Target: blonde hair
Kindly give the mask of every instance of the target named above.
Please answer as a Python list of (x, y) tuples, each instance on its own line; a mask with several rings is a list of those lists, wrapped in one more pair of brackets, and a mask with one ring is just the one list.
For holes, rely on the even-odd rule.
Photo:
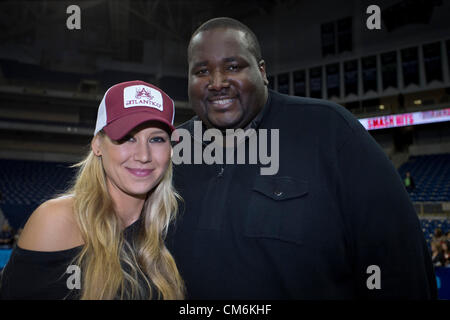
[[(81, 299), (184, 299), (184, 285), (173, 258), (165, 245), (164, 241), (169, 224), (174, 218), (178, 208), (177, 199), (181, 199), (172, 186), (172, 163), (170, 162), (164, 176), (156, 187), (149, 194), (144, 204), (141, 215), (141, 225), (139, 231), (133, 241), (129, 244), (124, 238), (120, 221), (114, 211), (112, 200), (107, 189), (106, 179), (101, 158), (96, 156), (91, 150), (87, 157), (76, 165), (79, 170), (72, 188), (68, 193), (74, 197), (74, 212), (85, 245), (75, 260), (82, 270)], [(145, 278), (144, 285), (140, 284), (138, 278)]]

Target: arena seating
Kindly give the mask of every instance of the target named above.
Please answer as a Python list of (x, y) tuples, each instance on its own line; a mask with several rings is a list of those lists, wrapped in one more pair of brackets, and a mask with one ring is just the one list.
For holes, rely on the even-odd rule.
[[(69, 163), (44, 162), (17, 160), (8, 160), (2, 159), (0, 163), (0, 190), (3, 196), (0, 205), (5, 215), (14, 229), (22, 227), (30, 215), (40, 203), (64, 191), (74, 176), (76, 169), (70, 167)], [(402, 177), (409, 170), (416, 181), (416, 193), (411, 195), (414, 201), (429, 201), (433, 199), (449, 199), (450, 171), (450, 154), (413, 157), (398, 170)], [(436, 228), (441, 228), (444, 233), (450, 230), (450, 220), (443, 218), (420, 218), (422, 230), (425, 236), (429, 249), (432, 237)], [(0, 271), (6, 263), (12, 249), (0, 249)]]
[(75, 172), (75, 169), (70, 168), (70, 164), (64, 163), (44, 162), (17, 160), (6, 160), (0, 160), (0, 188), (3, 198), (0, 203), (2, 210), (13, 228), (17, 229), (23, 226), (29, 216), (40, 203), (52, 197), (65, 191)]
[[(415, 182), (415, 189), (410, 194), (412, 202), (443, 202), (450, 201), (450, 154), (434, 154), (432, 155), (413, 156), (397, 170), (403, 179), (409, 171)], [(441, 228), (444, 233), (450, 230), (450, 223), (449, 219), (443, 218), (438, 219), (434, 218), (421, 218), (422, 229), (429, 247), (436, 228)]]
[[(95, 93), (103, 94), (109, 87), (120, 82), (135, 80), (139, 80), (155, 82), (155, 75), (149, 73), (114, 70), (98, 70), (90, 74), (55, 71), (49, 70), (39, 65), (21, 62), (5, 59), (0, 59), (0, 71), (10, 85), (14, 85), (65, 90), (76, 92), (83, 81), (93, 81), (98, 83), (100, 91)], [(158, 86), (171, 96), (173, 100), (187, 101), (187, 79), (182, 77), (166, 76), (162, 76), (158, 81)]]
[(425, 236), (425, 238), (430, 248), (431, 241), (435, 230), (435, 229), (440, 228), (443, 232), (445, 235), (445, 232), (450, 231), (450, 223), (449, 219), (441, 218), (421, 218), (420, 220), (422, 228), (422, 230)]
[[(0, 190), (3, 195), (3, 199), (0, 203), (3, 210), (10, 218), (12, 223), (15, 227), (19, 226), (28, 215), (43, 201), (65, 190), (75, 171), (66, 163), (42, 162), (15, 160), (0, 160)], [(450, 201), (450, 154), (441, 154), (437, 155), (413, 156), (398, 169), (402, 179), (409, 170), (415, 181), (416, 188), (411, 194), (412, 202), (437, 201)], [(429, 220), (426, 225), (426, 229), (436, 226)]]
[(423, 202), (428, 201), (433, 202), (437, 201), (442, 202), (450, 201), (450, 154), (435, 154), (433, 155), (413, 156), (399, 168), (399, 172), (402, 178), (405, 178), (406, 172), (410, 172), (415, 182), (416, 189), (410, 194), (413, 202)]
[(82, 79), (89, 77), (89, 75), (47, 70), (39, 65), (24, 63), (16, 61), (4, 59), (0, 59), (0, 67), (4, 77), (12, 84), (19, 85), (31, 85), (35, 87), (49, 87), (53, 89), (59, 89), (76, 90), (78, 85)]

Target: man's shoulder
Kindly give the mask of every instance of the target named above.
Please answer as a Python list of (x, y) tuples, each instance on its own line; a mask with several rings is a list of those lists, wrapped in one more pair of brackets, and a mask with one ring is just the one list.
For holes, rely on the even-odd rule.
[(281, 114), (284, 118), (288, 118), (293, 120), (301, 118), (309, 121), (313, 123), (319, 121), (323, 123), (328, 123), (331, 121), (338, 124), (354, 129), (361, 126), (356, 117), (344, 107), (334, 102), (321, 99), (307, 97), (293, 96), (272, 92), (273, 106), (275, 113)]
[(282, 101), (282, 105), (286, 108), (286, 111), (294, 112), (293, 111), (309, 112), (313, 111), (318, 112), (336, 114), (345, 118), (356, 118), (346, 108), (334, 102), (322, 99), (312, 98), (309, 97), (291, 96), (283, 94), (275, 93), (275, 101)]

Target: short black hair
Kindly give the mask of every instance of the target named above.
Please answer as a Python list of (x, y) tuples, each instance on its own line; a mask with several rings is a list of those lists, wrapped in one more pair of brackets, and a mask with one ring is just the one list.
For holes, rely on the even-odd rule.
[(201, 32), (211, 30), (222, 28), (228, 28), (244, 32), (245, 33), (245, 37), (248, 42), (248, 48), (255, 58), (257, 62), (261, 61), (262, 57), (260, 45), (258, 40), (256, 36), (253, 31), (244, 24), (237, 20), (232, 18), (226, 17), (219, 17), (208, 20), (195, 30), (190, 39), (188, 49), (188, 60), (190, 60), (190, 56), (192, 44), (192, 40), (195, 36)]

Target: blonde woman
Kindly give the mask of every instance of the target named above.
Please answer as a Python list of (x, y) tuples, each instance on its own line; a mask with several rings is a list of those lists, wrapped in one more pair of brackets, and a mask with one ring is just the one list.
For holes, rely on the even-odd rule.
[(177, 194), (172, 186), (172, 172), (170, 135), (173, 131), (174, 103), (160, 88), (141, 81), (131, 81), (118, 84), (108, 89), (99, 107), (95, 131), (89, 154), (79, 165), (79, 172), (72, 187), (65, 195), (43, 203), (29, 218), (2, 276), (1, 295), (5, 299), (184, 299), (184, 286), (174, 260), (164, 244), (167, 227), (177, 211)]

